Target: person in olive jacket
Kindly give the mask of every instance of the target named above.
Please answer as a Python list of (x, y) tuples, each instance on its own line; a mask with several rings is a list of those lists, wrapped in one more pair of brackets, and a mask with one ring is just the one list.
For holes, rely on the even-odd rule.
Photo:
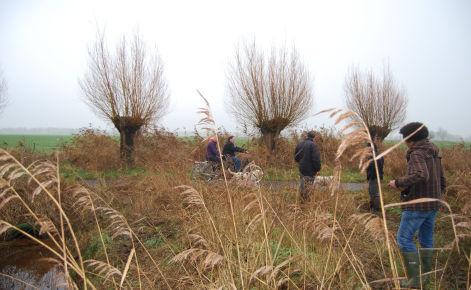
[(303, 203), (309, 201), (309, 194), (314, 182), (315, 177), (321, 168), (321, 161), (320, 154), (319, 150), (317, 146), (314, 142), (315, 133), (312, 131), (308, 132), (305, 140), (297, 146), (297, 150), (295, 153), (295, 161), (298, 162), (300, 175), (300, 187), (299, 189), (301, 202)]

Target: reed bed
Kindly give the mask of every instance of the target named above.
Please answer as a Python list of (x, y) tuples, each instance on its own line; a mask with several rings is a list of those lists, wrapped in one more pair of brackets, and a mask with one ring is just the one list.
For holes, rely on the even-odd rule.
[[(332, 167), (335, 180), (330, 187), (314, 188), (309, 204), (299, 204), (296, 189), (265, 183), (255, 186), (239, 186), (232, 183), (224, 170), (222, 181), (208, 182), (191, 180), (188, 175), (192, 163), (186, 159), (205, 139), (182, 141), (171, 134), (150, 133), (142, 138), (136, 154), (136, 163), (147, 171), (137, 176), (122, 176), (114, 180), (100, 179), (91, 185), (78, 177), (72, 180), (62, 176), (62, 164), (73, 162), (66, 151), (34, 161), (30, 159), (20, 160), (18, 153), (0, 150), (0, 235), (14, 230), (46, 248), (63, 271), (70, 289), (360, 289), (396, 289), (403, 274), (400, 256), (395, 241), (395, 233), (398, 223), (400, 203), (396, 194), (381, 186), (382, 215), (374, 215), (362, 209), (368, 197), (366, 193), (345, 191), (339, 185), (344, 170), (355, 168), (361, 172), (374, 154), (365, 144), (372, 143), (364, 124), (355, 120), (353, 113), (340, 110), (323, 112), (332, 116), (342, 135), (323, 135), (325, 163)], [(468, 289), (471, 285), (471, 185), (469, 150), (462, 148), (444, 149), (444, 159), (451, 184), (444, 197), (444, 209), (437, 223), (437, 247), (431, 287), (435, 289)], [(398, 147), (382, 153), (386, 158), (386, 166), (394, 169), (387, 175), (400, 174), (403, 150)], [(209, 105), (205, 101), (200, 126), (204, 127), (208, 136), (220, 134)], [(254, 160), (264, 168), (277, 165), (282, 169), (291, 157), (290, 149), (297, 139), (293, 138), (279, 148), (286, 162), (280, 165), (277, 160)], [(39, 229), (40, 235), (31, 235), (17, 226), (20, 222), (28, 222)], [(77, 145), (73, 155), (80, 159), (83, 153)], [(99, 166), (82, 160), (78, 167)], [(465, 160), (458, 160), (454, 171), (453, 163), (457, 156)]]

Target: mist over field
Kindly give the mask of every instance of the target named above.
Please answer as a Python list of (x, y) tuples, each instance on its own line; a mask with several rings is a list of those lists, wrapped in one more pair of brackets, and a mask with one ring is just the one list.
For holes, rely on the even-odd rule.
[[(111, 1), (75, 1), (67, 2), (51, 0), (47, 1), (3, 1), (0, 5), (0, 66), (8, 85), (9, 104), (0, 116), (0, 128), (78, 128), (92, 126), (114, 130), (111, 124), (97, 117), (83, 102), (83, 94), (77, 83), (86, 71), (87, 51), (95, 39), (97, 29), (105, 29), (112, 48), (123, 35), (131, 35), (137, 29), (150, 47), (157, 47), (164, 64), (171, 102), (169, 112), (159, 124), (171, 130), (191, 131), (198, 120), (195, 110), (202, 104), (195, 90), (200, 89), (210, 101), (218, 123), (230, 131), (243, 131), (237, 121), (229, 114), (226, 104), (228, 96), (226, 76), (236, 45), (252, 39), (268, 50), (272, 44), (296, 47), (311, 73), (315, 97), (312, 113), (328, 108), (344, 106), (344, 77), (352, 65), (379, 71), (384, 63), (388, 62), (398, 83), (404, 87), (409, 98), (407, 121), (423, 121), (433, 130), (443, 128), (452, 134), (467, 139), (471, 134), (467, 125), (471, 122), (471, 115), (466, 111), (470, 106), (471, 44), (469, 36), (471, 2), (467, 1), (329, 1), (296, 1), (291, 3), (280, 1), (234, 2), (194, 1), (173, 2), (139, 1), (131, 3)], [(309, 118), (299, 124), (299, 128), (331, 125), (328, 119), (318, 116)]]
[(471, 0), (445, 0), (218, 1), (24, 0), (0, 0), (0, 289), (240, 289), (244, 290), (335, 289), (471, 289), (471, 81)]

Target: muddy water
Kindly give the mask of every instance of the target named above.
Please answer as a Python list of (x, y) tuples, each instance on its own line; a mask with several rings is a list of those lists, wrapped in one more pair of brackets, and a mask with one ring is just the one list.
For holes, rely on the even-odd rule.
[(50, 252), (28, 239), (18, 239), (6, 242), (0, 242), (0, 289), (54, 289), (67, 289), (65, 277), (61, 265), (52, 259)]

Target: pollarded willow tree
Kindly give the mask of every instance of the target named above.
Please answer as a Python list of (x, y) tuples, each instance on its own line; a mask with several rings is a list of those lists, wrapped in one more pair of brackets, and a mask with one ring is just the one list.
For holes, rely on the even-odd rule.
[(405, 120), (406, 116), (408, 100), (404, 89), (399, 86), (392, 75), (390, 68), (384, 66), (382, 76), (377, 76), (371, 71), (363, 72), (356, 68), (352, 68), (346, 78), (345, 87), (346, 104), (349, 109), (357, 113), (366, 124), (372, 136), (384, 140), (392, 130), (397, 129), (400, 124)]
[(80, 82), (85, 101), (99, 116), (111, 122), (120, 133), (120, 149), (121, 157), (131, 166), (133, 162), (134, 140), (137, 132), (143, 127), (157, 121), (164, 116), (168, 108), (169, 98), (167, 92), (167, 85), (164, 75), (163, 64), (157, 53), (148, 54), (144, 41), (136, 33), (130, 42), (123, 37), (114, 54), (109, 51), (105, 41), (104, 34), (100, 34), (95, 43), (89, 50), (89, 58), (88, 71)]
[(308, 70), (304, 65), (295, 49), (289, 50), (285, 48), (278, 49), (272, 48), (271, 53), (267, 55), (256, 47), (255, 43), (237, 48), (234, 61), (231, 63), (228, 75), (228, 89), (230, 96), (229, 104), (231, 112), (240, 124), (250, 126), (259, 130), (268, 149), (273, 153), (276, 149), (276, 141), (282, 131), (286, 128), (297, 124), (308, 116), (313, 102), (313, 97), (311, 81)]

